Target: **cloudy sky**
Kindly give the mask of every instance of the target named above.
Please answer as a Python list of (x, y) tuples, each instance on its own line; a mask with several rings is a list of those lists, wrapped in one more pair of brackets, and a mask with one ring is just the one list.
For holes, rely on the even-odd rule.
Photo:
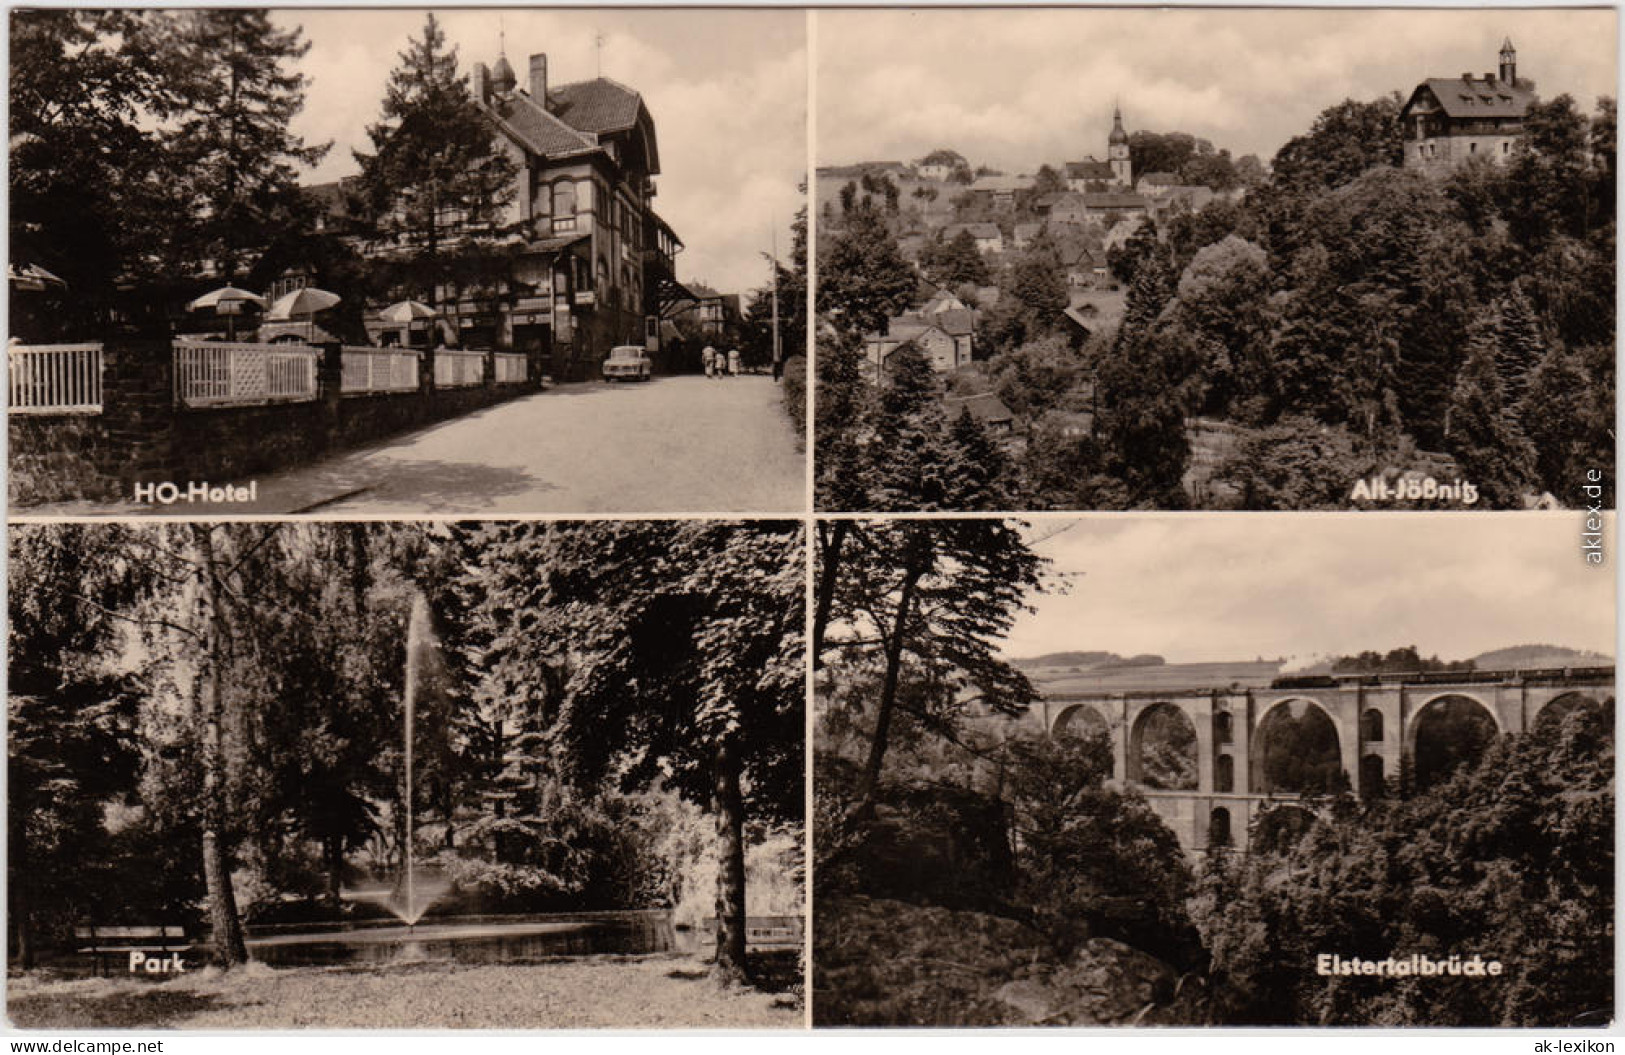
[[(781, 254), (788, 248), (790, 223), (803, 200), (796, 189), (806, 172), (807, 63), (805, 17), (800, 11), (707, 11), (479, 9), (465, 8), (436, 11), (465, 74), (477, 60), (493, 65), (506, 39), (506, 54), (524, 84), (531, 53), (546, 52), (554, 85), (597, 76), (600, 35), (602, 74), (640, 91), (654, 119), (661, 161), (656, 208), (686, 243), (677, 268), (682, 280), (703, 280), (724, 291), (745, 291), (766, 283), (770, 270), (759, 254), (767, 252), (776, 226)], [(312, 46), (300, 66), (310, 80), (305, 109), (294, 128), (310, 142), (334, 141), (333, 151), (308, 181), (322, 182), (357, 172), (350, 150), (369, 146), (364, 129), (377, 120), (387, 78), (410, 39), (422, 33), (424, 10), (309, 10), (276, 11), (280, 25), (301, 25)]]
[(1586, 566), (1580, 555), (1581, 513), (1536, 514), (1167, 515), (1156, 517), (1109, 515), (1072, 521), (1046, 519), (1032, 524), (1036, 551), (1052, 560), (1070, 592), (1035, 597), (1036, 614), (1020, 618), (1004, 651), (1018, 657), (1072, 649), (1161, 654), (1173, 663), (1342, 654), (1415, 645), (1425, 654), (1455, 660), (1509, 645), (1541, 643), (1614, 653), (1614, 568)]
[(1286, 140), (1307, 130), (1318, 112), (1347, 98), (1370, 100), (1394, 90), (1407, 94), (1423, 77), (1494, 73), (1502, 39), (1510, 37), (1518, 52), (1518, 76), (1533, 79), (1544, 98), (1569, 91), (1590, 111), (1597, 95), (1615, 93), (1616, 14), (1605, 10), (1050, 10), (940, 11), (821, 11), (817, 17), (818, 164), (917, 159), (937, 146), (952, 146), (975, 164), (987, 163), (1011, 172), (1033, 172), (1040, 163), (1104, 156), (1113, 104), (1120, 101), (1128, 130), (1186, 131), (1239, 155), (1254, 153), (1267, 162)]

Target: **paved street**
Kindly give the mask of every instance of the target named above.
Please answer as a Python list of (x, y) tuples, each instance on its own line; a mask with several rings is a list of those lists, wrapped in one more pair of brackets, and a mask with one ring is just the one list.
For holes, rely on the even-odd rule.
[(416, 514), (799, 512), (806, 507), (805, 462), (782, 404), (782, 388), (765, 375), (713, 380), (688, 376), (659, 378), (647, 383), (588, 383), (565, 385), (485, 409), (305, 467), (257, 476), (257, 504), (187, 505), (121, 507), (120, 512), (193, 516), (308, 512), (406, 517)]

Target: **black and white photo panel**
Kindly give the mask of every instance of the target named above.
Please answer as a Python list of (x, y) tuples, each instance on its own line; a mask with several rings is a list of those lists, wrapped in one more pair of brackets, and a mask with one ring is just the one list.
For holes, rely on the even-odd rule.
[(817, 524), (815, 613), (813, 1022), (817, 1026), (1258, 1026), (1602, 1027), (1614, 1020), (1615, 575), (1591, 561), (1581, 521), (1571, 513), (1486, 516), (1097, 516), (1086, 519), (838, 519)]
[(13, 524), (8, 537), (8, 1017), (22, 1029), (803, 1029), (806, 539), (800, 521), (195, 522)]
[(1617, 11), (1613, 9), (1293, 9), (1099, 8), (835, 10), (817, 12), (815, 179), (817, 351), (816, 508), (832, 512), (1176, 509), (1225, 510), (1510, 510), (1614, 506)]
[(797, 513), (807, 508), (806, 352), (807, 13), (799, 9), (238, 8), (10, 10), (8, 508), (31, 515), (417, 515)]

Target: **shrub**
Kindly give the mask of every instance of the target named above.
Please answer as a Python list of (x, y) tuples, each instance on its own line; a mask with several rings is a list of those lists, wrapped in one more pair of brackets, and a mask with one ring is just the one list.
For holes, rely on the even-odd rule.
[(799, 436), (805, 437), (807, 374), (807, 362), (804, 356), (796, 355), (786, 360), (783, 367), (783, 395), (785, 408)]

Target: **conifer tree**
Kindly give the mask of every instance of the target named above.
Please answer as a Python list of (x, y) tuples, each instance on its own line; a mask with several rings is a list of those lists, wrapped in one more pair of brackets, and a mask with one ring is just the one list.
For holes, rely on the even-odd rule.
[(820, 511), (858, 511), (870, 507), (865, 447), (870, 419), (871, 391), (864, 375), (866, 360), (861, 340), (856, 333), (825, 333), (819, 335), (816, 360), (817, 392), (814, 415), (815, 500)]
[(1011, 469), (1002, 451), (971, 413), (968, 407), (963, 407), (951, 426), (950, 441), (958, 456), (959, 468), (956, 488), (959, 496), (956, 508), (962, 511), (995, 511), (1009, 506), (1006, 476)]
[(1130, 506), (1178, 509), (1187, 503), (1182, 484), (1189, 448), (1178, 390), (1180, 382), (1170, 351), (1157, 341), (1152, 331), (1159, 313), (1173, 294), (1173, 277), (1162, 249), (1142, 263), (1128, 296), (1125, 317), (1111, 348), (1097, 366), (1097, 393), (1100, 405), (1096, 429), (1103, 448), (1106, 472), (1124, 482)]
[(1449, 410), (1447, 444), (1467, 480), (1477, 486), (1484, 506), (1502, 509), (1518, 508), (1532, 471), (1534, 452), (1507, 406), (1497, 365), (1495, 336), (1491, 329), (1481, 325), (1470, 339), (1467, 357), (1458, 375)]
[(185, 195), (186, 205), (175, 212), (187, 225), (177, 245), (194, 265), (211, 260), (227, 282), (240, 277), (257, 252), (276, 235), (300, 200), (297, 183), (300, 170), (316, 164), (326, 153), (330, 144), (308, 145), (288, 128), (303, 107), (306, 77), (287, 68), (310, 50), (299, 29), (277, 30), (264, 9), (198, 9), (178, 14), (168, 60), (169, 112), (177, 123), (167, 145), (176, 190)]
[(878, 396), (873, 441), (869, 450), (870, 508), (885, 511), (955, 511), (963, 509), (960, 492), (962, 463), (951, 437), (941, 401), (941, 381), (926, 354), (912, 341), (902, 343), (887, 357), (884, 368), (886, 376)]
[[(1578, 502), (1587, 468), (1603, 470), (1611, 493), (1613, 437), (1612, 386), (1593, 377), (1580, 351), (1555, 343), (1532, 372), (1518, 412), (1519, 427), (1535, 446), (1534, 475), (1540, 486), (1568, 505)], [(1603, 353), (1612, 356), (1612, 348)]]
[(511, 158), (498, 146), (495, 128), (479, 109), (457, 67), (457, 49), (450, 47), (433, 13), (429, 13), (421, 37), (410, 40), (387, 84), (380, 121), (367, 129), (373, 153), (354, 152), (361, 171), (357, 206), (378, 240), (405, 244), (415, 254), (409, 278), (432, 307), (440, 302), (439, 290), (448, 279), (445, 255), (463, 235), (491, 232), (515, 193), (516, 168)]
[(1500, 314), (1495, 327), (1497, 369), (1500, 376), (1506, 407), (1516, 407), (1522, 400), (1532, 372), (1545, 356), (1537, 317), (1521, 288), (1515, 283), (1500, 305)]

